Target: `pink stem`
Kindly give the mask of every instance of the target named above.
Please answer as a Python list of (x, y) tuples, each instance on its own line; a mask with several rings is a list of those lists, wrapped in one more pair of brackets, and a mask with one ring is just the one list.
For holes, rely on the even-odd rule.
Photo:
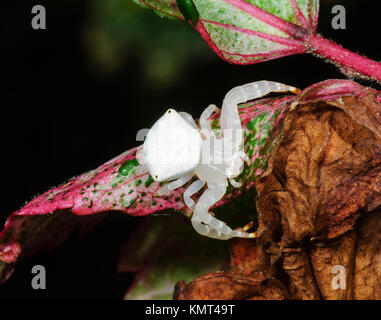
[(345, 71), (351, 73), (357, 73), (377, 80), (381, 82), (381, 63), (374, 61), (363, 56), (357, 54), (345, 49), (332, 41), (325, 38), (318, 34), (314, 34), (307, 38), (307, 43), (308, 43), (310, 52), (318, 55), (328, 59), (332, 62), (336, 64)]

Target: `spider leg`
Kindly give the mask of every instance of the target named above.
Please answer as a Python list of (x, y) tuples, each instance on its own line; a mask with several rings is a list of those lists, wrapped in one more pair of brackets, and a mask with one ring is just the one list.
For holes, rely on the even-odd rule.
[(246, 84), (241, 86), (237, 86), (229, 91), (224, 98), (221, 113), (221, 128), (224, 133), (226, 129), (234, 130), (238, 138), (241, 139), (242, 131), (241, 123), (238, 110), (238, 105), (247, 101), (259, 98), (272, 92), (285, 92), (289, 91), (298, 94), (300, 90), (294, 87), (286, 85), (281, 83), (263, 80)]
[(192, 218), (192, 224), (195, 230), (202, 235), (222, 240), (226, 240), (234, 237), (249, 238), (259, 237), (257, 233), (248, 233), (241, 231), (233, 230), (225, 223), (212, 216), (209, 212), (209, 208), (212, 206), (222, 198), (226, 192), (227, 180), (222, 183), (217, 184), (208, 184), (208, 189), (202, 194), (195, 207)]
[(291, 86), (276, 82), (264, 80), (250, 83), (241, 86), (242, 92), (243, 90), (242, 100), (237, 103), (242, 103), (251, 100), (259, 98), (268, 94), (272, 92), (285, 92), (289, 91), (296, 94), (300, 93), (299, 89)]
[(194, 182), (185, 190), (184, 195), (184, 201), (187, 206), (191, 209), (193, 210), (195, 205), (195, 203), (191, 196), (196, 193), (205, 185), (205, 181), (201, 180), (198, 180)]
[[(235, 151), (233, 155), (230, 162), (227, 163), (229, 164), (226, 169), (226, 173), (229, 180), (238, 176), (243, 172), (244, 166), (243, 160), (246, 160), (247, 164), (250, 165), (250, 160), (246, 154), (242, 151)], [(234, 183), (239, 184), (233, 180), (232, 185), (235, 186)]]
[(247, 164), (249, 166), (251, 165), (251, 161), (250, 159), (244, 151), (238, 151), (238, 154)]
[(230, 178), (229, 181), (233, 186), (233, 187), (238, 188), (242, 186), (242, 183), (240, 182), (235, 181), (233, 178)]
[(184, 185), (185, 184), (193, 177), (193, 173), (184, 176), (165, 185), (156, 192), (161, 196), (166, 194), (172, 190), (174, 190)]
[(205, 129), (211, 131), (211, 127), (208, 121), (207, 120), (213, 113), (215, 111), (216, 107), (215, 105), (209, 105), (202, 113), (200, 117), (200, 125), (201, 129)]
[[(242, 160), (245, 160), (248, 166), (250, 166), (251, 165), (250, 158), (247, 156), (245, 152), (241, 151), (237, 151), (233, 156), (233, 159), (239, 158), (240, 164), (239, 164), (241, 167)], [(229, 178), (229, 182), (234, 186), (232, 187), (238, 188), (242, 186), (242, 182), (238, 182), (233, 178)], [(242, 172), (241, 168), (240, 170), (239, 169), (240, 173)], [(234, 160), (233, 163), (234, 165)], [(235, 176), (237, 176), (236, 174)]]

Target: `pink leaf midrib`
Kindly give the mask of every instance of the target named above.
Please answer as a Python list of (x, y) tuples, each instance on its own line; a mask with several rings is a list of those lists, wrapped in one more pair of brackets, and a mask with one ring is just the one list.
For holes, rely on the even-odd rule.
[[(293, 47), (292, 49), (278, 50), (274, 50), (273, 53), (277, 53), (277, 57), (271, 58), (271, 53), (263, 54), (259, 53), (250, 55), (244, 55), (236, 53), (231, 53), (220, 49), (211, 38), (204, 25), (202, 21), (200, 21), (195, 28), (210, 47), (220, 58), (230, 63), (233, 63), (233, 61), (224, 55), (237, 56), (246, 57), (246, 58), (258, 56), (270, 56), (265, 60), (270, 60), (284, 56), (295, 54), (301, 54), (305, 53), (305, 48), (299, 47)], [(240, 63), (234, 62), (234, 64), (242, 64), (240, 65), (252, 64), (252, 62), (246, 62)]]
[(241, 32), (242, 33), (255, 36), (277, 43), (284, 45), (291, 46), (298, 48), (305, 48), (304, 44), (301, 41), (274, 35), (264, 33), (239, 27), (226, 24), (220, 22), (212, 21), (213, 20), (200, 19), (202, 23), (208, 23), (220, 26), (229, 29)]
[[(289, 0), (293, 8), (295, 15), (298, 19), (299, 22), (308, 30), (313, 28), (312, 23), (312, 22), (307, 19), (304, 14), (301, 10), (296, 0)], [(309, 9), (310, 7), (310, 1), (309, 3)]]
[(224, 0), (224, 1), (237, 8), (247, 13), (256, 19), (258, 19), (282, 31), (287, 34), (296, 39), (303, 39), (307, 31), (303, 28), (299, 26), (292, 23), (286, 21), (258, 7), (243, 0)]

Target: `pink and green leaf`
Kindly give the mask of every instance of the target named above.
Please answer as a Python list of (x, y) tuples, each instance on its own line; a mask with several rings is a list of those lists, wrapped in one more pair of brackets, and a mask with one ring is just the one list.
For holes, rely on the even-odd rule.
[[(187, 20), (199, 33), (212, 49), (223, 59), (231, 63), (244, 65), (253, 64), (294, 54), (311, 53), (316, 56), (324, 58), (339, 67), (342, 72), (352, 77), (363, 77), (381, 82), (381, 63), (352, 52), (317, 34), (317, 28), (319, 9), (319, 0), (176, 0), (177, 8), (189, 8), (189, 10), (179, 10), (183, 15), (183, 19)], [(162, 8), (162, 1), (149, 0), (150, 8)], [(148, 1), (142, 0), (135, 0), (144, 3)]]
[[(236, 64), (252, 64), (293, 54), (299, 54), (307, 52), (303, 37), (307, 34), (316, 31), (319, 7), (319, 0), (197, 0), (177, 0), (178, 6), (190, 2), (197, 11), (197, 25), (194, 19), (189, 19), (187, 15), (183, 15), (195, 28), (214, 51), (223, 59)], [(162, 1), (150, 1), (150, 7), (157, 10), (162, 7)], [(146, 1), (138, 0), (139, 2), (146, 3)]]
[[(23, 207), (9, 216), (0, 235), (0, 280), (7, 277), (1, 272), (7, 269), (7, 275), (10, 269), (8, 265), (13, 263), (21, 257), (25, 257), (35, 253), (42, 249), (49, 249), (63, 242), (68, 235), (75, 229), (81, 230), (98, 221), (102, 216), (95, 213), (117, 211), (136, 216), (142, 216), (168, 209), (173, 209), (188, 216), (192, 213), (184, 205), (182, 195), (188, 185), (173, 191), (164, 196), (159, 196), (157, 192), (161, 185), (153, 180), (149, 174), (139, 162), (141, 147), (136, 147), (114, 158), (97, 168), (72, 179), (68, 182), (38, 196)], [(242, 182), (242, 188), (233, 188), (229, 186), (226, 194), (214, 207), (218, 207), (232, 200), (253, 187), (255, 180), (262, 175), (266, 168), (268, 156), (277, 144), (281, 137), (283, 120), (292, 105), (305, 101), (322, 100), (335, 100), (342, 96), (363, 94), (368, 90), (353, 82), (342, 80), (328, 80), (306, 89), (298, 96), (286, 96), (279, 98), (269, 98), (247, 103), (240, 106), (240, 116), (245, 132), (244, 148), (251, 160), (250, 166), (245, 166), (243, 173), (236, 179)], [(220, 135), (219, 113), (215, 113), (209, 120), (215, 133)], [(195, 196), (196, 200), (203, 189)]]
[[(0, 235), (0, 261), (7, 264), (15, 262), (20, 256), (25, 257), (45, 248), (55, 247), (56, 242), (60, 243), (77, 227), (81, 230), (81, 223), (88, 220), (84, 216), (93, 215), (97, 213), (116, 211), (136, 216), (146, 215), (167, 209), (173, 209), (188, 216), (192, 213), (184, 204), (182, 196), (188, 185), (172, 191), (164, 196), (159, 196), (157, 192), (162, 185), (154, 181), (147, 171), (139, 162), (141, 147), (136, 147), (110, 160), (96, 169), (87, 172), (69, 181), (38, 196), (23, 207), (9, 216)], [(242, 105), (240, 111), (242, 123), (245, 128), (245, 150), (251, 158), (252, 162), (236, 180), (244, 182), (240, 189), (229, 187), (224, 198), (217, 203), (216, 207), (223, 205), (252, 187), (256, 178), (262, 173), (266, 166), (266, 158), (280, 137), (280, 131), (282, 121), (291, 103), (296, 99), (294, 95), (285, 97), (260, 100)], [(220, 135), (219, 113), (215, 113), (209, 120), (215, 133)]]

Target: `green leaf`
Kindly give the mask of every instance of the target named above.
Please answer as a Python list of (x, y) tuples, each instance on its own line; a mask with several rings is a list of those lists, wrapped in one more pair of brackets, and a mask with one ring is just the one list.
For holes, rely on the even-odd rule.
[[(288, 55), (305, 53), (307, 49), (303, 40), (308, 34), (316, 32), (319, 4), (319, 0), (197, 0), (177, 1), (184, 10), (180, 8), (185, 18), (192, 23), (203, 38), (218, 55), (229, 62), (237, 64), (250, 64), (277, 58)], [(162, 7), (161, 1), (150, 1), (150, 7), (158, 9)], [(194, 24), (197, 19), (197, 25)]]

